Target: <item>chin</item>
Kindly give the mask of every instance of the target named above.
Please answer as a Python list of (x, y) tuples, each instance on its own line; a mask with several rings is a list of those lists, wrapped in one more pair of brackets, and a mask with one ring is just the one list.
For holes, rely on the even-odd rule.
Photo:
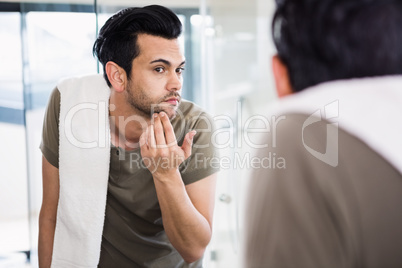
[(169, 109), (164, 111), (168, 116), (169, 119), (172, 120), (176, 117), (177, 112), (176, 109)]
[(159, 113), (163, 111), (164, 112), (165, 112), (170, 120), (174, 119), (176, 117), (178, 108), (178, 104), (177, 106), (169, 105), (162, 105), (157, 108), (159, 109), (155, 109), (155, 112)]

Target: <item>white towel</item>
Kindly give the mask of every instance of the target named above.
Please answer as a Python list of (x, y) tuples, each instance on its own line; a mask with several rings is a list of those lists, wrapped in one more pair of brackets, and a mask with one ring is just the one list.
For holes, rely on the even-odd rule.
[(93, 75), (83, 77), (64, 80), (57, 85), (61, 95), (60, 124), (59, 130), (60, 134), (59, 157), (60, 191), (52, 260), (52, 267), (97, 267), (99, 261), (107, 193), (110, 156), (110, 130), (108, 118), (108, 113), (110, 90), (105, 81), (101, 75)]
[(355, 79), (334, 81), (321, 84), (304, 90), (299, 93), (293, 94), (276, 102), (274, 106), (270, 108), (269, 114), (278, 116), (282, 114), (293, 113), (301, 113), (314, 115), (338, 125), (342, 129), (359, 138), (390, 163), (402, 174), (402, 126), (400, 118), (402, 114), (402, 76), (385, 76), (381, 77)]

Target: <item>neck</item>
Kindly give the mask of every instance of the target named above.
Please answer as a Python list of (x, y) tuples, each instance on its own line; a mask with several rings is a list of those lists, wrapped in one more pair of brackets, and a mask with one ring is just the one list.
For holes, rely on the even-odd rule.
[(111, 140), (113, 145), (122, 148), (126, 150), (131, 150), (139, 148), (139, 139), (142, 134), (146, 129), (150, 123), (150, 118), (145, 117), (144, 115), (139, 112), (134, 111), (131, 106), (127, 105), (125, 101), (119, 101), (113, 93), (110, 98), (110, 105), (109, 116), (111, 132)]

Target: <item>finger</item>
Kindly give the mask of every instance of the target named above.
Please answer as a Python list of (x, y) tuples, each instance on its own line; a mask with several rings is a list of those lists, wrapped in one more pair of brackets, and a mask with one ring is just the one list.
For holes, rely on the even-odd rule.
[(147, 131), (144, 131), (142, 135), (140, 136), (139, 143), (140, 147), (146, 149), (148, 148), (146, 138), (147, 140)]
[(148, 133), (148, 143), (150, 148), (156, 148), (156, 142), (154, 132), (154, 125), (150, 125), (147, 131)]
[(168, 146), (172, 146), (177, 144), (176, 138), (173, 127), (166, 113), (165, 112), (161, 112), (160, 114), (160, 118), (163, 126), (166, 143)]
[(166, 145), (166, 139), (165, 141), (164, 130), (161, 121), (160, 117), (158, 114), (154, 114), (154, 131), (155, 135), (156, 145), (160, 146), (161, 145)]
[(193, 130), (191, 132), (187, 133), (185, 137), (183, 142), (182, 147), (181, 147), (184, 153), (185, 159), (187, 159), (191, 154), (191, 150), (193, 142), (194, 137), (197, 131)]
[(144, 137), (145, 141), (146, 144), (149, 149), (149, 134), (150, 126), (148, 126), (145, 131)]

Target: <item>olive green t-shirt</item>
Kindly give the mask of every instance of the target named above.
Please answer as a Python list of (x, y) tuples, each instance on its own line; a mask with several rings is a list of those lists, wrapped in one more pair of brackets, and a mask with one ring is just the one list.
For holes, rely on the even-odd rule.
[[(128, 151), (111, 145), (111, 152), (107, 201), (99, 267), (192, 267), (202, 267), (202, 259), (190, 265), (185, 263), (180, 255), (170, 243), (164, 230), (161, 213), (152, 176), (141, 159), (140, 148)], [(184, 184), (189, 184), (202, 179), (218, 171), (219, 167), (213, 159), (217, 157), (216, 152), (211, 142), (211, 136), (213, 132), (213, 120), (199, 107), (189, 101), (181, 101), (176, 117), (171, 121), (179, 144), (182, 144), (185, 134), (194, 129), (197, 133), (193, 141), (192, 155), (179, 167)], [(45, 158), (54, 166), (58, 168), (59, 160), (59, 135), (60, 93), (56, 87), (52, 92), (45, 116), (43, 129), (42, 142), (40, 147)]]
[[(255, 157), (263, 157), (272, 156), (271, 167), (254, 169), (250, 181), (244, 221), (244, 268), (259, 268), (296, 267), (300, 268), (323, 267), (328, 268), (363, 267), (367, 268), (392, 267), (402, 267), (402, 211), (400, 207), (402, 203), (402, 174), (384, 158), (359, 138), (325, 120), (320, 120), (305, 128), (305, 124), (312, 116), (308, 114), (286, 114), (286, 120), (280, 123), (276, 133), (265, 134), (263, 140), (264, 144), (272, 144), (273, 134), (277, 137), (275, 145), (260, 149)], [(336, 146), (339, 162), (335, 167), (324, 162), (306, 150), (307, 146), (317, 152), (326, 153), (328, 149), (328, 133), (338, 132)]]

